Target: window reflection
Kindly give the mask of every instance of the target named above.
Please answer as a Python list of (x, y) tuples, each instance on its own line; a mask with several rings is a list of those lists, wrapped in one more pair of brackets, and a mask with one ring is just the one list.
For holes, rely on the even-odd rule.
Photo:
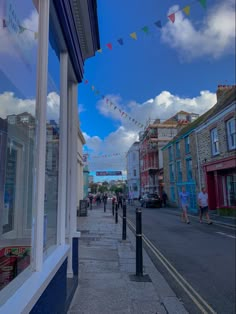
[(14, 0), (0, 0), (0, 39), (1, 43), (0, 48), (0, 289), (2, 289), (30, 264), (31, 248), (32, 212), (33, 167), (35, 136), (35, 109), (36, 87), (36, 71), (37, 49), (38, 14), (31, 0), (20, 1)]

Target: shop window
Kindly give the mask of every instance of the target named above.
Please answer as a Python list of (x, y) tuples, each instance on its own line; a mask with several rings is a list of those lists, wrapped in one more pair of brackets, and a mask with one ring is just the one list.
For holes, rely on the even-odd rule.
[(38, 43), (37, 37), (38, 31), (38, 14), (33, 1), (29, 0), (22, 1), (14, 0), (9, 1), (0, 1), (0, 16), (1, 20), (0, 35), (1, 40), (0, 49), (0, 290), (6, 286), (25, 269), (30, 265), (31, 259), (31, 254), (33, 206), (32, 202), (33, 198), (34, 169), (33, 165), (35, 149), (36, 74), (37, 55)]
[(136, 176), (136, 169), (133, 169), (133, 176)]
[(236, 126), (235, 119), (234, 117), (232, 118), (226, 122), (227, 132), (227, 136), (228, 148), (231, 150), (236, 148)]
[(227, 202), (228, 206), (236, 206), (236, 174), (231, 174), (233, 175), (227, 175), (226, 178), (226, 184)]
[(219, 154), (219, 144), (218, 133), (217, 128), (215, 128), (211, 130), (211, 143), (212, 155), (214, 156)]
[(188, 135), (186, 138), (185, 136), (185, 152), (187, 155), (190, 151), (190, 140)]
[(47, 94), (47, 113), (46, 136), (46, 153), (45, 176), (45, 188), (44, 211), (44, 252), (47, 252), (48, 249), (56, 244), (57, 240), (57, 219), (58, 197), (59, 154), (59, 143), (60, 131), (59, 127), (60, 113), (60, 61), (58, 56), (59, 52), (55, 38), (56, 38), (54, 23), (50, 13), (49, 30), (49, 38), (48, 61), (48, 71)]

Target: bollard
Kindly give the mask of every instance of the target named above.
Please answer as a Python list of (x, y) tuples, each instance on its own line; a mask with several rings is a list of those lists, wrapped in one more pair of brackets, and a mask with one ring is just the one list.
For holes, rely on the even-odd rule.
[(115, 207), (116, 207), (115, 210), (115, 222), (117, 225), (118, 221), (118, 205), (116, 202)]
[(112, 200), (112, 214), (114, 217), (114, 208), (115, 204)]
[(104, 212), (106, 212), (106, 202), (104, 202)]
[(122, 240), (126, 240), (126, 205), (127, 204), (123, 203), (123, 221), (122, 236)]
[(136, 276), (143, 276), (143, 260), (142, 243), (142, 213), (141, 208), (136, 208)]

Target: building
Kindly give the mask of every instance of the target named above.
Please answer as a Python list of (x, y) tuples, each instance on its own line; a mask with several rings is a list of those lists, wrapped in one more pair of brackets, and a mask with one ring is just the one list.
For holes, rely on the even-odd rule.
[(28, 0), (22, 1), (12, 0), (10, 1), (0, 1), (1, 36), (0, 55), (0, 94), (4, 95), (0, 108), (0, 256), (0, 313), (45, 313), (45, 308), (48, 313), (65, 313), (78, 283), (78, 244), (80, 234), (77, 230), (77, 204), (83, 193), (83, 186), (81, 174), (83, 137), (81, 137), (78, 120), (78, 85), (82, 80), (85, 60), (94, 55), (99, 46), (96, 0), (76, 0), (72, 1), (60, 0)]
[(209, 200), (209, 208), (212, 209), (229, 208), (236, 209), (236, 128), (235, 124), (236, 118), (236, 86), (220, 85), (217, 92), (217, 103), (207, 114), (207, 118), (195, 129), (198, 147), (199, 161), (201, 171), (199, 173), (201, 184), (206, 185), (208, 190)]
[(164, 179), (165, 189), (168, 195), (170, 205), (175, 206), (179, 205), (178, 195), (183, 185), (190, 194), (190, 210), (197, 213), (198, 209), (197, 200), (197, 194), (201, 189), (202, 186), (206, 186), (209, 194), (209, 208), (213, 210), (226, 207), (235, 208), (235, 193), (236, 189), (235, 178), (235, 167), (236, 163), (235, 150), (236, 141), (235, 124), (236, 94), (236, 90), (235, 86), (223, 86), (219, 85), (217, 92), (217, 103), (209, 110), (193, 122), (182, 129), (173, 140), (163, 147), (164, 167)]
[(177, 132), (183, 127), (188, 124), (192, 121), (195, 120), (198, 115), (193, 113), (189, 113), (184, 111), (180, 111), (173, 116), (167, 120), (161, 123), (160, 119), (156, 119), (153, 123), (148, 123), (144, 131), (140, 133), (139, 137), (140, 143), (140, 165), (141, 187), (141, 193), (149, 192), (153, 193), (156, 192), (161, 194), (163, 187), (163, 160), (162, 149), (172, 138), (176, 136)]
[(139, 152), (139, 142), (135, 142), (130, 148), (127, 153), (126, 157), (127, 161), (127, 183), (128, 195), (130, 199), (138, 199), (141, 194), (140, 189), (140, 173)]

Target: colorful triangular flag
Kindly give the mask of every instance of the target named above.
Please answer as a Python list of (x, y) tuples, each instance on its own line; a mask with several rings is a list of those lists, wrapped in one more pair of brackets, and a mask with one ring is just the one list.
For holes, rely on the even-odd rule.
[(206, 8), (206, 0), (199, 0), (199, 1), (204, 8)]
[(88, 80), (86, 80), (85, 79), (84, 84), (88, 84)]
[(117, 40), (120, 45), (123, 45), (124, 43), (122, 38), (120, 38)]
[(113, 44), (109, 43), (105, 45), (109, 48), (108, 49), (112, 50), (112, 45)]
[(168, 16), (168, 17), (171, 21), (173, 24), (175, 21), (175, 13), (173, 13)]
[(155, 25), (159, 28), (162, 28), (162, 24), (160, 20), (156, 22), (155, 21)]
[(187, 16), (188, 15), (190, 14), (190, 6), (187, 6), (183, 8), (183, 10)]
[(19, 25), (19, 33), (22, 33), (27, 29), (23, 27), (24, 26)]
[(102, 49), (98, 49), (100, 50), (97, 50), (97, 52), (102, 53)]
[(143, 32), (147, 34), (149, 33), (149, 28), (146, 26), (145, 25), (142, 29)]
[(130, 34), (130, 37), (136, 40), (137, 40), (137, 36), (136, 32), (134, 32)]

